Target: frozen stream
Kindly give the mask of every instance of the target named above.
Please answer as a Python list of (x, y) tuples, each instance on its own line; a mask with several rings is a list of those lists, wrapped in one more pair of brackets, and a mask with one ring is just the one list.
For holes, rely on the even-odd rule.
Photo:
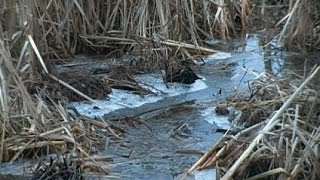
[[(96, 104), (77, 102), (71, 104), (80, 114), (91, 117), (101, 116), (109, 120), (115, 120), (121, 118), (137, 116), (148, 125), (151, 130), (142, 125), (137, 128), (117, 121), (109, 121), (118, 127), (125, 129), (125, 147), (119, 142), (110, 144), (106, 150), (101, 154), (114, 155), (114, 162), (108, 166), (120, 175), (122, 179), (162, 179), (166, 180), (173, 179), (211, 179), (216, 174), (213, 169), (205, 171), (197, 172), (192, 176), (188, 176), (184, 173), (192, 164), (223, 135), (215, 131), (218, 129), (227, 129), (231, 127), (231, 123), (227, 119), (227, 117), (215, 115), (214, 105), (237, 90), (247, 88), (248, 81), (258, 77), (265, 71), (265, 54), (261, 49), (259, 39), (255, 34), (247, 38), (245, 47), (238, 49), (231, 53), (220, 52), (208, 57), (205, 61), (205, 65), (197, 68), (196, 72), (201, 78), (191, 85), (187, 85), (176, 83), (169, 84), (168, 87), (163, 83), (161, 74), (147, 74), (134, 77), (140, 84), (155, 93), (154, 95), (144, 96), (135, 95), (125, 91), (119, 90), (113, 90), (108, 99), (100, 101)], [(273, 55), (272, 62), (273, 69), (268, 69), (275, 72), (281, 65), (281, 53)], [(232, 66), (224, 69), (224, 64), (231, 64)]]
[[(196, 68), (196, 73), (202, 78), (190, 85), (185, 85), (177, 83), (168, 84), (168, 88), (163, 82), (160, 74), (148, 74), (136, 76), (136, 80), (143, 86), (154, 92), (154, 95), (140, 96), (121, 90), (113, 90), (109, 97), (94, 104), (86, 102), (74, 102), (70, 104), (82, 115), (90, 117), (101, 116), (108, 120), (110, 124), (120, 127), (125, 130), (124, 141), (111, 141), (104, 151), (97, 153), (104, 155), (112, 155), (115, 161), (104, 163), (123, 179), (162, 179), (166, 180), (175, 179), (212, 179), (215, 174), (214, 169), (198, 172), (189, 177), (185, 173), (191, 165), (223, 135), (216, 130), (231, 128), (231, 123), (223, 116), (215, 115), (214, 106), (239, 89), (246, 90), (249, 81), (260, 76), (264, 71), (278, 75), (284, 64), (284, 54), (276, 49), (264, 49), (260, 48), (260, 39), (258, 35), (248, 35), (244, 47), (238, 47), (229, 53), (223, 52), (214, 54), (205, 59), (205, 64)], [(2, 164), (0, 168), (0, 174), (21, 174), (23, 167), (28, 163), (22, 162), (12, 165)], [(147, 125), (132, 126), (116, 119), (136, 116)], [(233, 65), (225, 68), (226, 63)]]

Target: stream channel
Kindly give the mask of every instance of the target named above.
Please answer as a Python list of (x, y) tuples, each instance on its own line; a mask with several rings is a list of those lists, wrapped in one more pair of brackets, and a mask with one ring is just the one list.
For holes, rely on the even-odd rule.
[[(163, 83), (161, 75), (153, 74), (137, 75), (136, 79), (144, 87), (154, 92), (154, 95), (141, 96), (122, 90), (113, 90), (107, 100), (98, 100), (98, 105), (85, 102), (74, 102), (70, 104), (82, 115), (90, 117), (100, 116), (111, 121), (109, 122), (125, 130), (124, 139), (110, 142), (104, 151), (97, 153), (103, 155), (112, 156), (113, 162), (102, 163), (113, 171), (122, 179), (157, 179), (161, 180), (180, 179), (194, 179), (199, 180), (214, 179), (217, 173), (213, 168), (187, 175), (186, 171), (224, 134), (221, 130), (232, 128), (232, 124), (228, 121), (228, 117), (217, 115), (214, 110), (214, 106), (223, 101), (238, 90), (248, 91), (248, 82), (260, 76), (265, 72), (280, 76), (286, 68), (283, 68), (289, 59), (298, 55), (293, 53), (283, 52), (280, 47), (273, 43), (262, 49), (261, 42), (262, 36), (257, 34), (249, 34), (243, 43), (235, 41), (231, 49), (211, 55), (204, 59), (204, 64), (197, 67), (195, 71), (200, 78), (190, 85), (175, 83), (170, 83), (168, 87)], [(9, 165), (5, 164), (0, 164), (0, 174), (23, 174), (23, 169), (29, 164), (23, 161)], [(133, 117), (138, 117), (143, 123), (135, 126), (115, 120), (120, 118)]]

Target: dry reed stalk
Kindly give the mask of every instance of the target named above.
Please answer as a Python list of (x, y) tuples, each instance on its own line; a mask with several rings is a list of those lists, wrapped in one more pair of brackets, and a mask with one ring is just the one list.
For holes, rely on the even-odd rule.
[(299, 6), (300, 2), (300, 0), (296, 0), (293, 7), (292, 8), (288, 14), (279, 21), (276, 25), (277, 26), (282, 23), (282, 22), (286, 20), (284, 27), (283, 27), (281, 32), (279, 36), (279, 41), (282, 40), (283, 40), (285, 32), (287, 32), (289, 27), (289, 22), (290, 24), (292, 17), (293, 19), (293, 15), (297, 10)]
[(276, 26), (278, 26), (284, 22), (285, 22), (279, 35), (278, 41), (284, 41), (286, 45), (289, 49), (298, 49), (306, 51), (315, 50), (320, 49), (320, 44), (319, 21), (320, 18), (319, 13), (320, 5), (318, 1), (314, 0), (290, 0), (289, 6), (289, 10), (288, 14), (279, 21)]
[(28, 35), (28, 38), (31, 45), (37, 56), (38, 60), (39, 60), (41, 65), (45, 72), (48, 76), (64, 86), (71, 90), (82, 97), (94, 103), (96, 103), (96, 101), (84, 94), (78, 90), (71, 86), (65, 82), (59, 79), (53, 75), (49, 74), (48, 70), (45, 64), (43, 59), (42, 58), (36, 45), (31, 35)]
[(215, 18), (213, 24), (214, 26), (217, 23), (219, 27), (220, 33), (221, 36), (224, 41), (229, 34), (228, 26), (227, 21), (228, 12), (227, 11), (224, 0), (220, 0), (218, 1), (217, 2), (217, 6), (218, 4), (216, 15), (215, 13)]
[[(236, 8), (231, 5), (226, 5), (224, 1), (219, 1), (219, 5), (211, 1), (200, 3), (195, 3), (191, 0), (187, 1), (182, 1), (178, 0), (172, 1), (145, 1), (134, 2), (117, 0), (119, 1), (100, 1), (97, 3), (88, 2), (66, 1), (42, 2), (35, 1), (34, 4), (41, 4), (38, 9), (35, 9), (40, 19), (40, 24), (34, 27), (34, 32), (37, 31), (47, 35), (45, 40), (44, 38), (45, 50), (50, 56), (58, 54), (51, 53), (50, 47), (59, 47), (59, 51), (64, 53), (57, 58), (64, 56), (69, 56), (69, 52), (76, 52), (84, 46), (88, 46), (87, 42), (78, 38), (78, 35), (86, 36), (99, 35), (108, 35), (108, 33), (115, 30), (120, 32), (120, 38), (128, 38), (134, 41), (134, 36), (141, 36), (145, 38), (151, 37), (155, 34), (159, 34), (170, 40), (191, 43), (197, 48), (202, 37), (211, 38), (214, 36), (214, 32), (222, 31), (220, 34), (225, 38), (229, 37), (228, 29), (233, 29), (232, 25), (233, 19), (229, 14), (227, 8)], [(248, 12), (248, 1), (246, 1), (236, 7), (242, 11), (230, 10), (235, 12), (239, 17), (243, 18), (243, 23), (246, 25), (249, 17)], [(215, 17), (211, 15), (216, 13), (216, 9), (223, 7), (223, 12), (218, 11)], [(113, 43), (111, 39), (105, 42), (105, 46)], [(214, 19), (218, 20), (219, 27), (215, 26)], [(50, 39), (53, 37), (57, 38), (54, 40)], [(43, 44), (36, 42), (41, 46)], [(205, 22), (203, 17), (206, 17)]]
[[(239, 178), (280, 177), (294, 179), (298, 177), (311, 178), (316, 179), (320, 176), (318, 171), (319, 167), (318, 162), (313, 160), (318, 158), (318, 153), (316, 142), (319, 137), (319, 124), (317, 120), (318, 109), (312, 108), (320, 103), (314, 98), (309, 98), (316, 96), (317, 92), (306, 87), (308, 81), (313, 78), (320, 67), (312, 69), (312, 74), (298, 87), (295, 81), (290, 83), (283, 80), (276, 80), (268, 78), (261, 78), (252, 83), (253, 90), (258, 86), (258, 92), (249, 100), (241, 100), (233, 99), (229, 105), (233, 104), (242, 111), (242, 117), (240, 119), (248, 120), (247, 111), (251, 109), (251, 113), (256, 111), (255, 108), (264, 107), (265, 114), (255, 115), (251, 114), (252, 119), (271, 117), (274, 122), (270, 124), (270, 120), (266, 121), (264, 120), (242, 131), (232, 138), (213, 145), (220, 148), (206, 153), (188, 172), (191, 172), (198, 167), (202, 168), (211, 167), (215, 165), (219, 167), (220, 174), (226, 176), (229, 171), (245, 155), (245, 158), (234, 171)], [(288, 104), (288, 108), (283, 111), (281, 116), (275, 119), (280, 110)], [(245, 145), (246, 149), (241, 148), (241, 142), (253, 142), (249, 145)], [(262, 124), (264, 128), (257, 132), (257, 127), (261, 127)], [(250, 154), (244, 154), (244, 149)], [(274, 127), (269, 130), (265, 127)], [(254, 149), (247, 150), (253, 146)], [(294, 95), (288, 96), (291, 92)], [(255, 141), (260, 137), (260, 141)], [(272, 114), (270, 111), (276, 111)], [(238, 158), (240, 152), (242, 155)], [(259, 136), (263, 133), (263, 137)], [(236, 174), (228, 177), (228, 179)], [(299, 91), (303, 88), (305, 90)]]
[[(4, 74), (2, 66), (0, 66), (0, 80), (1, 84), (0, 91), (1, 109), (0, 116), (1, 126), (1, 138), (0, 157), (0, 162), (2, 162), (4, 153), (4, 140), (6, 137), (6, 128), (9, 118), (9, 109), (8, 104), (9, 106), (8, 98), (6, 97), (10, 96), (8, 94), (8, 86), (6, 83), (5, 74)], [(0, 60), (0, 64), (2, 64), (2, 57)]]
[[(34, 149), (47, 146), (50, 145), (65, 145), (66, 143), (66, 142), (62, 140), (63, 141), (41, 141), (33, 143), (31, 143), (26, 146), (13, 146), (8, 148), (8, 150), (14, 151), (18, 151), (28, 149)], [(17, 152), (20, 154), (21, 154), (21, 152)]]
[(77, 149), (82, 153), (96, 165), (96, 167), (100, 168), (105, 174), (109, 174), (110, 173), (108, 169), (107, 171), (107, 169), (103, 167), (104, 166), (95, 160), (97, 159), (95, 159), (87, 153), (79, 146), (77, 146)]
[(102, 117), (98, 117), (98, 119), (101, 121), (97, 121), (90, 119), (89, 119), (85, 117), (80, 117), (80, 119), (88, 122), (98, 127), (100, 127), (108, 130), (111, 134), (112, 135), (117, 139), (118, 139), (122, 140), (123, 138), (118, 135), (110, 126)]
[(242, 0), (241, 3), (240, 7), (241, 11), (240, 15), (241, 19), (241, 22), (243, 30), (248, 30), (250, 28), (251, 20), (251, 14), (252, 12), (251, 7), (250, 0)]
[[(234, 141), (239, 139), (242, 136), (251, 132), (257, 128), (265, 124), (265, 122), (262, 122), (258, 123), (237, 133), (230, 141), (231, 142), (224, 142), (226, 138), (226, 136), (221, 137), (219, 141), (212, 146), (209, 151), (208, 151), (191, 167), (188, 171), (188, 173), (192, 173), (194, 170), (200, 166), (204, 168), (212, 166), (216, 163), (216, 161), (219, 156), (220, 155), (224, 154), (227, 149), (229, 149), (234, 142)], [(207, 158), (212, 157), (212, 155), (223, 141), (223, 147), (222, 146), (213, 158), (209, 159)], [(208, 161), (210, 161), (210, 163), (207, 163), (205, 167), (204, 164), (204, 163)]]
[[(225, 14), (219, 15), (218, 19), (223, 28), (218, 27), (214, 22), (216, 11), (219, 5), (211, 1), (200, 3), (192, 0), (186, 1), (177, 0), (167, 1), (131, 1), (125, 0), (109, 1), (101, 0), (96, 2), (90, 1), (67, 1), (57, 0), (53, 1), (31, 0), (25, 1), (21, 0), (15, 1), (7, 0), (0, 2), (6, 4), (0, 11), (10, 21), (0, 24), (0, 103), (1, 107), (0, 118), (1, 127), (0, 162), (4, 160), (8, 150), (12, 154), (9, 158), (12, 162), (22, 156), (26, 149), (40, 149), (44, 147), (54, 146), (60, 149), (70, 148), (66, 144), (73, 146), (77, 145), (79, 151), (86, 151), (80, 145), (76, 128), (86, 136), (90, 134), (81, 123), (70, 123), (71, 118), (65, 111), (63, 106), (57, 102), (53, 102), (49, 93), (38, 86), (45, 81), (47, 76), (79, 95), (90, 101), (95, 101), (50, 73), (50, 64), (55, 64), (55, 60), (63, 61), (79, 53), (88, 53), (92, 51), (100, 51), (108, 53), (116, 49), (120, 52), (131, 51), (136, 52), (144, 48), (155, 48), (144, 52), (147, 60), (155, 54), (158, 59), (151, 62), (158, 62), (161, 58), (175, 61), (179, 61), (178, 56), (191, 58), (195, 54), (206, 54), (215, 53), (216, 51), (203, 46), (202, 40), (212, 38), (220, 33), (225, 38), (232, 34), (226, 32), (233, 28), (232, 19), (228, 13), (230, 7), (223, 7)], [(108, 124), (95, 122), (95, 126), (102, 128), (107, 127), (111, 134), (117, 138), (121, 138)], [(157, 45), (154, 37), (163, 37)], [(52, 106), (47, 104), (44, 98), (51, 99)], [(37, 91), (31, 92), (30, 88)]]
[(273, 169), (268, 171), (252, 177), (248, 178), (248, 180), (256, 180), (260, 179), (267, 178), (276, 174), (280, 174), (283, 173), (289, 175), (287, 171), (286, 171), (282, 168), (275, 168), (277, 169)]
[(88, 100), (93, 103), (97, 104), (97, 102), (91, 98), (81, 92), (67, 83), (50, 74), (48, 74), (48, 76), (57, 82), (61, 84), (67, 88), (74, 92), (80, 96)]
[(290, 97), (281, 107), (276, 113), (269, 121), (257, 136), (249, 146), (243, 153), (239, 158), (226, 173), (222, 178), (223, 179), (230, 179), (237, 170), (243, 161), (249, 156), (252, 151), (261, 140), (264, 136), (264, 134), (268, 132), (275, 127), (275, 126), (280, 120), (279, 118), (285, 111), (297, 96), (310, 81), (312, 79), (316, 76), (320, 68), (319, 66), (299, 87)]

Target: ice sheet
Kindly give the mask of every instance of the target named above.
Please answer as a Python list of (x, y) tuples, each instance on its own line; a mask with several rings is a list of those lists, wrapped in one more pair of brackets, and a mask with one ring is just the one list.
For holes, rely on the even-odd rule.
[(187, 94), (205, 89), (207, 86), (203, 80), (199, 79), (194, 83), (190, 85), (183, 84), (177, 83), (169, 83), (167, 87), (163, 82), (162, 78), (160, 74), (147, 74), (141, 75), (135, 77), (141, 86), (150, 90), (155, 94), (143, 96), (139, 95), (123, 90), (113, 89), (111, 94), (109, 94), (109, 97), (104, 100), (97, 100), (97, 104), (92, 103), (88, 102), (74, 102), (69, 105), (75, 107), (80, 114), (90, 117), (104, 116), (104, 115), (120, 109), (130, 108), (132, 109), (148, 104), (153, 104), (166, 98), (178, 96), (185, 94)]

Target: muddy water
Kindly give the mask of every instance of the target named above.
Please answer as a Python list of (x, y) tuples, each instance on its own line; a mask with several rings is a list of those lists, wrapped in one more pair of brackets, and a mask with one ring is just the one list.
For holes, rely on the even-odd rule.
[[(216, 132), (217, 129), (227, 129), (232, 126), (226, 117), (216, 115), (213, 108), (218, 102), (222, 101), (231, 94), (238, 90), (247, 90), (248, 82), (258, 77), (264, 72), (280, 76), (286, 76), (285, 71), (293, 69), (304, 69), (301, 59), (307, 56), (282, 52), (280, 48), (273, 43), (265, 48), (260, 47), (263, 37), (256, 35), (249, 35), (244, 42), (238, 42), (244, 46), (236, 46), (229, 52), (215, 54), (205, 59), (205, 64), (196, 68), (196, 72), (202, 78), (191, 85), (171, 84), (168, 89), (161, 81), (161, 75), (150, 74), (136, 77), (144, 85), (155, 92), (155, 95), (146, 97), (136, 96), (126, 92), (115, 90), (108, 99), (101, 101), (97, 105), (81, 102), (77, 102), (70, 104), (76, 108), (80, 114), (91, 117), (102, 116), (110, 120), (110, 123), (125, 130), (124, 139), (120, 141), (111, 141), (104, 151), (97, 153), (104, 155), (112, 155), (114, 161), (103, 164), (111, 169), (123, 179), (214, 179), (215, 173), (213, 169), (202, 172), (197, 172), (189, 177), (185, 173), (189, 167), (221, 137), (221, 133)], [(0, 164), (0, 174), (23, 174), (23, 169), (31, 164), (30, 162), (19, 162), (15, 164)], [(140, 121), (132, 122), (116, 121), (115, 119), (128, 116), (137, 116)], [(309, 67), (316, 63), (312, 58), (304, 65)], [(303, 77), (305, 71), (300, 70), (296, 72)]]

